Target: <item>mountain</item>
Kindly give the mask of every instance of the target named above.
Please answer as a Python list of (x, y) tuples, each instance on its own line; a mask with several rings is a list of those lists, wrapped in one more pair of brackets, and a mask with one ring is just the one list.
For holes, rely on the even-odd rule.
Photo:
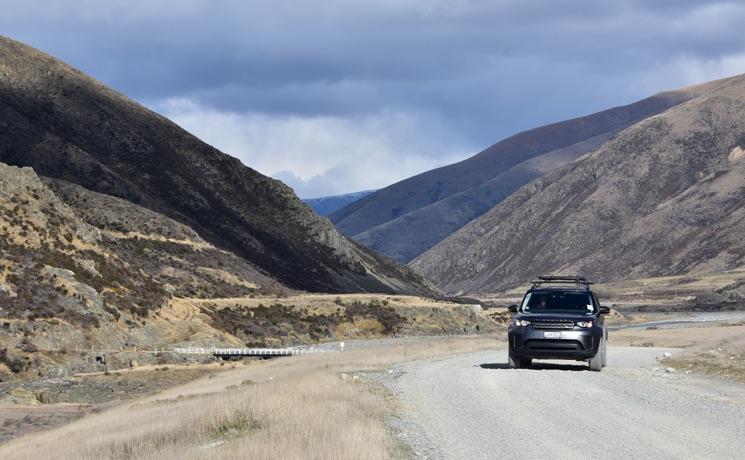
[(326, 216), (337, 210), (366, 196), (374, 192), (374, 190), (370, 190), (366, 191), (363, 191), (345, 194), (308, 199), (302, 199), (307, 204), (318, 214), (322, 216)]
[[(256, 346), (285, 346), (337, 340), (423, 334), (494, 332), (500, 326), (470, 305), (459, 305), (411, 296), (376, 294), (308, 294), (289, 290), (234, 253), (217, 248), (184, 224), (120, 198), (94, 192), (69, 182), (38, 176), (31, 167), (20, 168), (0, 163), (0, 395), (0, 404), (7, 401), (8, 391), (20, 380), (54, 380), (70, 374), (128, 367), (134, 363), (159, 364), (193, 359), (170, 353), (152, 353), (156, 349), (195, 345)], [(38, 385), (25, 403), (51, 402)]]
[(32, 167), (38, 175), (77, 185), (88, 190), (120, 198), (185, 225), (214, 247), (231, 252), (251, 265), (255, 271), (294, 289), (327, 292), (373, 291), (378, 292), (432, 293), (422, 280), (410, 271), (368, 250), (340, 235), (328, 220), (319, 217), (295, 196), (290, 188), (261, 174), (201, 141), (175, 124), (54, 58), (10, 39), (0, 37), (0, 161), (11, 165)]
[(660, 93), (629, 105), (613, 108), (590, 115), (544, 126), (514, 135), (495, 144), (478, 154), (461, 162), (426, 172), (384, 188), (331, 214), (330, 217), (341, 231), (369, 248), (402, 262), (408, 262), (474, 219), (486, 212), (526, 183), (595, 149), (613, 137), (621, 130), (645, 118), (660, 113), (707, 91), (722, 82), (711, 83)]
[(101, 194), (55, 179), (42, 179), (30, 168), (17, 168), (0, 163), (0, 284), (0, 303), (3, 316), (24, 319), (56, 317), (72, 323), (103, 325), (116, 320), (124, 314), (142, 318), (160, 308), (171, 297), (217, 298), (262, 295), (282, 295), (288, 292), (282, 285), (256, 270), (251, 264), (229, 252), (220, 250), (199, 237), (192, 229), (164, 216), (121, 199)]
[[(285, 295), (287, 289), (262, 274), (243, 259), (214, 247), (184, 225), (124, 200), (86, 190), (77, 186), (50, 179), (43, 180), (30, 168), (18, 168), (0, 163), (0, 318), (0, 382), (21, 377), (55, 377), (96, 367), (93, 354), (71, 350), (95, 350), (102, 357), (102, 350), (120, 350), (202, 340), (235, 343), (230, 334), (197, 312), (174, 312), (178, 296), (204, 298), (215, 297)], [(117, 366), (139, 357), (124, 351), (118, 354)]]
[(720, 271), (742, 267), (745, 254), (745, 124), (745, 76), (739, 76), (719, 83), (707, 93), (627, 128), (592, 153), (530, 183), (489, 211), (414, 260), (410, 265), (451, 292), (474, 292), (499, 291), (526, 281), (537, 274), (548, 272), (581, 273), (599, 282), (642, 277)]

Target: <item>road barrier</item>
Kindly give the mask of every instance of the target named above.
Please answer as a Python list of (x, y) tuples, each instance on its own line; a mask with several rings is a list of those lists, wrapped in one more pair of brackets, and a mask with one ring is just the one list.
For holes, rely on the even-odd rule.
[[(251, 356), (267, 357), (274, 356), (301, 356), (329, 352), (330, 350), (311, 348), (238, 348), (216, 347), (187, 347), (144, 349), (135, 347), (129, 348), (122, 347), (118, 349), (110, 349), (80, 348), (76, 347), (72, 349), (62, 348), (58, 349), (48, 348), (37, 348), (33, 351), (40, 352), (81, 352), (96, 355), (124, 353), (159, 354), (176, 353), (174, 354), (212, 355), (218, 357), (228, 357)], [(21, 347), (8, 347), (21, 350)]]
[(211, 347), (181, 347), (172, 349), (174, 353), (185, 354), (195, 354), (212, 355), (218, 357), (260, 356), (260, 357), (283, 356), (297, 356), (314, 354), (326, 352), (328, 351), (314, 348), (233, 348)]

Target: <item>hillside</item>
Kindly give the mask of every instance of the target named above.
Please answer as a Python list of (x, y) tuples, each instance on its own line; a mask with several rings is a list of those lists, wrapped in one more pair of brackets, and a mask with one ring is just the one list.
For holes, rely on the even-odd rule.
[(594, 152), (528, 184), (491, 210), (413, 261), (411, 266), (451, 292), (483, 292), (504, 290), (543, 272), (579, 272), (599, 281), (720, 271), (742, 267), (745, 254), (745, 200), (745, 76), (737, 76), (703, 95), (626, 129)]
[(400, 295), (364, 294), (307, 294), (287, 289), (233, 253), (215, 247), (185, 225), (127, 201), (55, 179), (41, 178), (30, 168), (18, 168), (0, 163), (0, 366), (0, 382), (64, 376), (74, 372), (126, 367), (132, 361), (147, 363), (180, 361), (183, 357), (141, 351), (188, 345), (223, 344), (233, 346), (281, 346), (316, 343), (320, 341), (387, 337), (392, 335), (445, 334), (494, 330), (496, 323), (471, 306)]
[(583, 117), (552, 124), (520, 133), (503, 140), (472, 157), (461, 162), (427, 172), (392, 185), (338, 210), (330, 216), (340, 230), (366, 246), (401, 262), (408, 262), (477, 217), (489, 210), (524, 184), (593, 150), (623, 129), (645, 118), (661, 112), (699, 95), (722, 83), (711, 82), (705, 84), (661, 93), (629, 105), (614, 108)]
[(319, 217), (281, 182), (266, 177), (206, 144), (171, 122), (54, 58), (7, 38), (0, 38), (0, 161), (11, 165), (32, 167), (39, 175), (68, 182), (96, 192), (117, 197), (168, 217), (190, 228), (206, 241), (218, 248), (232, 252), (260, 272), (291, 288), (327, 292), (378, 292), (431, 293), (430, 289), (412, 272), (361, 247), (339, 234), (329, 221)]
[(344, 194), (321, 197), (317, 198), (303, 199), (303, 201), (307, 204), (318, 214), (322, 216), (326, 216), (341, 208), (362, 198), (374, 192), (374, 190), (364, 191)]
[[(69, 370), (90, 368), (92, 356), (66, 352), (73, 349), (109, 350), (135, 346), (145, 347), (176, 342), (160, 318), (177, 297), (212, 298), (286, 295), (290, 291), (233, 254), (214, 247), (184, 225), (123, 200), (89, 191), (77, 186), (49, 179), (44, 183), (31, 168), (17, 168), (0, 163), (0, 319), (0, 381), (30, 372), (51, 376), (64, 375)], [(226, 341), (230, 338), (221, 328), (202, 322), (203, 339)], [(181, 326), (196, 332), (200, 323), (197, 318), (182, 318)], [(183, 336), (180, 340), (200, 340), (195, 332)]]
[(489, 180), (483, 183), (411, 212), (354, 236), (355, 240), (368, 247), (401, 262), (408, 262), (449, 236), (467, 223), (480, 216), (528, 182), (581, 156), (606, 141), (612, 133), (597, 136), (562, 149), (558, 149), (522, 162)]

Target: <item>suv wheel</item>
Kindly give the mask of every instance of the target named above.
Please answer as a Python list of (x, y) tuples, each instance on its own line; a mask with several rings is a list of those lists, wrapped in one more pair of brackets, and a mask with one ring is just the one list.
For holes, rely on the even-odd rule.
[(603, 366), (603, 362), (604, 348), (601, 346), (598, 350), (595, 356), (590, 359), (589, 364), (590, 370), (595, 371), (601, 371)]
[(529, 367), (532, 363), (532, 359), (528, 358), (524, 359), (513, 357), (512, 354), (508, 354), (508, 364), (510, 368), (516, 369), (525, 368)]
[(607, 340), (606, 340), (603, 345), (602, 363), (602, 367), (606, 367), (607, 365)]

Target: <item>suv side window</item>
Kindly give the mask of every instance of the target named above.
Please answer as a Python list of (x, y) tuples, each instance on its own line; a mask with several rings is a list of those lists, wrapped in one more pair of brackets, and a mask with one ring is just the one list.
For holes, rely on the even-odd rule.
[(528, 304), (532, 294), (531, 292), (528, 292), (524, 298), (521, 305), (520, 310), (524, 310), (524, 309)]

